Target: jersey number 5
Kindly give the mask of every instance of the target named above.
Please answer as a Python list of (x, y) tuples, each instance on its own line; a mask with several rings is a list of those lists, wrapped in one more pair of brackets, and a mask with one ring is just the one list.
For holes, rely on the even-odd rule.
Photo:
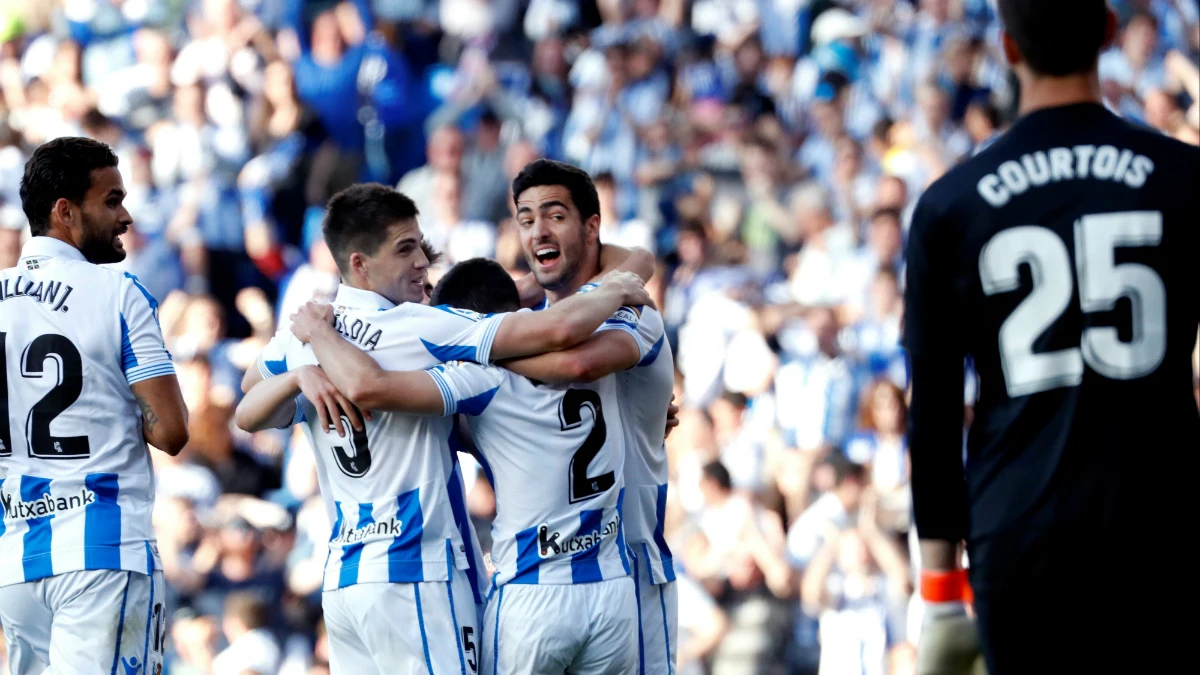
[[(25, 422), (26, 439), (31, 457), (46, 459), (73, 459), (86, 458), (90, 451), (88, 438), (84, 436), (58, 437), (51, 434), (50, 427), (52, 421), (77, 400), (82, 390), (82, 362), (78, 350), (68, 338), (55, 334), (45, 334), (34, 339), (25, 349), (20, 360), (22, 377), (29, 379), (45, 377), (45, 361), (50, 358), (58, 364), (54, 385), (30, 410)], [(0, 416), (0, 457), (11, 455), (13, 446), (9, 415), (11, 402), (9, 394), (6, 343), (7, 334), (0, 332)]]
[(1081, 384), (1085, 364), (1108, 378), (1124, 380), (1140, 378), (1154, 371), (1164, 358), (1166, 347), (1166, 292), (1159, 274), (1143, 263), (1115, 263), (1115, 248), (1157, 246), (1162, 240), (1162, 214), (1156, 211), (1136, 211), (1082, 216), (1075, 224), (1075, 269), (1079, 282), (1080, 309), (1085, 313), (1111, 311), (1122, 296), (1131, 301), (1132, 337), (1129, 342), (1120, 341), (1116, 327), (1094, 326), (1082, 330), (1081, 346), (1034, 354), (1033, 344), (1068, 307), (1072, 299), (1074, 282), (1068, 250), (1061, 238), (1047, 228), (1036, 226), (1015, 227), (996, 234), (982, 249), (979, 264), (982, 287), (987, 296), (1017, 290), (1019, 283), (1019, 266), (1026, 262), (1030, 267), (1034, 289), (1003, 323), (999, 332), (999, 351), (1008, 395), (1013, 398)]
[(569, 500), (572, 504), (589, 499), (610, 489), (615, 483), (615, 475), (613, 470), (592, 478), (587, 475), (589, 465), (598, 454), (606, 441), (606, 427), (599, 393), (590, 390), (568, 389), (561, 401), (559, 412), (561, 429), (565, 431), (579, 427), (582, 423), (582, 411), (585, 406), (591, 406), (594, 419), (593, 428), (571, 459), (569, 471)]

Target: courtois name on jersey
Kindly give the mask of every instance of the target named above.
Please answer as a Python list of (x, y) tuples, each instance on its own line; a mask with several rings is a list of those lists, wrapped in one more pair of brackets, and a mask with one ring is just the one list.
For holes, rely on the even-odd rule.
[[(601, 326), (599, 330), (622, 330), (634, 336), (642, 356), (635, 367), (615, 374), (626, 454), (624, 474), (628, 496), (625, 503), (625, 533), (641, 565), (649, 565), (655, 584), (673, 581), (675, 577), (672, 555), (664, 536), (664, 520), (667, 498), (668, 467), (664, 442), (666, 416), (674, 386), (674, 361), (670, 346), (666, 340), (663, 320), (659, 312), (651, 307), (623, 307)], [(586, 292), (595, 288), (596, 284), (587, 284), (579, 292)]]
[(141, 415), (130, 384), (175, 372), (157, 321), (157, 302), (133, 276), (87, 263), (77, 249), (47, 237), (34, 237), (26, 244), (17, 267), (0, 272), (0, 458), (0, 586), (30, 581), (78, 570), (117, 569), (148, 573), (160, 567), (151, 523), (154, 483)]
[[(319, 483), (332, 524), (324, 583), (326, 591), (367, 582), (403, 583), (449, 579), (451, 568), (466, 569), (483, 564), (467, 516), (462, 479), (455, 454), (450, 449), (453, 419), (375, 412), (363, 431), (344, 437), (321, 428), (313, 406), (301, 396), (297, 421), (301, 421), (316, 453)], [(342, 285), (335, 300), (337, 329), (346, 339), (367, 352), (386, 370), (420, 370), (452, 358), (488, 361), (493, 337), (504, 315), (486, 316), (467, 311), (408, 303), (397, 306), (376, 294)], [(302, 344), (288, 331), (280, 331), (264, 350), (258, 368), (268, 377), (302, 366), (317, 363), (310, 347)], [(477, 569), (470, 576), (477, 594), (480, 581)]]
[(630, 572), (623, 527), (623, 441), (614, 380), (611, 376), (586, 384), (558, 385), (538, 384), (503, 369), (466, 363), (444, 364), (428, 371), (443, 393), (445, 414), (466, 413), (485, 474), (495, 490), (497, 514), (492, 526), (494, 575), (493, 589), (506, 583), (531, 584), (580, 584), (627, 576)]

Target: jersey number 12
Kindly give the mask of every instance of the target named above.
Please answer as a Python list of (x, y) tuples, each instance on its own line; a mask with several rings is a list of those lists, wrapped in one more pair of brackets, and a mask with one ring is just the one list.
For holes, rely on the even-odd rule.
[[(19, 360), (21, 377), (32, 379), (45, 377), (44, 362), (52, 358), (59, 366), (54, 386), (29, 410), (25, 425), (26, 439), (31, 457), (46, 459), (76, 459), (88, 457), (90, 450), (87, 436), (56, 437), (50, 433), (51, 422), (77, 400), (82, 390), (82, 361), (78, 349), (67, 337), (56, 334), (45, 334), (34, 339), (25, 349)], [(0, 457), (11, 455), (13, 444), (9, 415), (11, 402), (9, 393), (6, 345), (7, 334), (0, 331)]]
[(1083, 329), (1080, 346), (1034, 354), (1033, 344), (1068, 307), (1072, 299), (1074, 282), (1068, 250), (1062, 239), (1046, 227), (1022, 226), (1000, 231), (982, 248), (979, 267), (984, 294), (991, 295), (1018, 290), (1020, 264), (1029, 263), (1034, 289), (1000, 326), (999, 349), (1008, 396), (1013, 398), (1081, 384), (1085, 363), (1104, 377), (1122, 380), (1138, 379), (1154, 371), (1163, 360), (1166, 349), (1166, 294), (1163, 282), (1154, 269), (1140, 263), (1115, 263), (1115, 248), (1157, 246), (1162, 240), (1162, 213), (1153, 211), (1133, 211), (1083, 216), (1075, 224), (1075, 269), (1079, 282), (1080, 309), (1085, 313), (1111, 311), (1121, 296), (1131, 301), (1132, 337), (1128, 343), (1120, 340), (1115, 326), (1093, 326)]

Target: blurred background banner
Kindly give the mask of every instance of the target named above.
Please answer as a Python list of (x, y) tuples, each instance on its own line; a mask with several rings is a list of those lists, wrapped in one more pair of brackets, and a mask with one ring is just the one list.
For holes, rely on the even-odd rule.
[[(290, 314), (308, 299), (331, 301), (339, 279), (319, 226), (329, 196), (358, 180), (394, 185), (417, 201), (422, 229), (449, 264), (476, 256), (495, 257), (517, 277), (527, 273), (510, 216), (509, 183), (524, 164), (540, 156), (572, 162), (593, 174), (600, 195), (603, 241), (655, 251), (660, 265), (650, 285), (663, 310), (676, 360), (681, 423), (668, 440), (671, 474), (667, 537), (680, 569), (680, 675), (912, 674), (923, 606), (913, 594), (915, 565), (905, 424), (909, 372), (900, 344), (906, 235), (912, 208), (922, 190), (960, 160), (982, 149), (1011, 123), (1019, 97), (999, 49), (1000, 25), (990, 0), (0, 0), (0, 268), (14, 265), (27, 229), (18, 191), (24, 162), (36, 145), (62, 135), (90, 135), (116, 149), (135, 224), (125, 238), (127, 268), (161, 301), (161, 322), (191, 414), (191, 444), (176, 458), (153, 452), (159, 490), (155, 522), (173, 609), (168, 675), (311, 675), (328, 672), (319, 593), (330, 525), (318, 495), (312, 451), (299, 430), (245, 434), (231, 424), (242, 374)], [(1105, 102), (1115, 112), (1189, 143), (1200, 143), (1200, 15), (1195, 0), (1111, 0), (1121, 20), (1118, 38), (1099, 60)], [(470, 510), (487, 551), (494, 500), (483, 473), (464, 455)], [(970, 424), (974, 381), (967, 363), (963, 426)]]

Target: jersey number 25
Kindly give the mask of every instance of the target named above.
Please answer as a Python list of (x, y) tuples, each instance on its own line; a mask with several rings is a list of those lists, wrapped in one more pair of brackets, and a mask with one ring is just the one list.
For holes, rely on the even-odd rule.
[(1075, 224), (1075, 271), (1078, 276), (1080, 309), (1085, 313), (1112, 311), (1120, 297), (1129, 299), (1132, 309), (1132, 340), (1123, 343), (1115, 326), (1090, 326), (1082, 331), (1080, 346), (1034, 354), (1033, 343), (1067, 310), (1073, 295), (1074, 280), (1067, 246), (1055, 232), (1041, 226), (1021, 226), (1004, 230), (994, 236), (981, 250), (979, 269), (983, 290), (988, 296), (1018, 290), (1020, 264), (1029, 264), (1034, 288), (1002, 324), (999, 333), (999, 351), (1008, 395), (1013, 398), (1081, 384), (1085, 364), (1107, 378), (1125, 380), (1140, 378), (1154, 371), (1164, 358), (1166, 347), (1166, 292), (1162, 280), (1152, 268), (1138, 263), (1115, 263), (1115, 248), (1157, 246), (1162, 240), (1162, 213), (1154, 211), (1134, 211), (1082, 216)]

